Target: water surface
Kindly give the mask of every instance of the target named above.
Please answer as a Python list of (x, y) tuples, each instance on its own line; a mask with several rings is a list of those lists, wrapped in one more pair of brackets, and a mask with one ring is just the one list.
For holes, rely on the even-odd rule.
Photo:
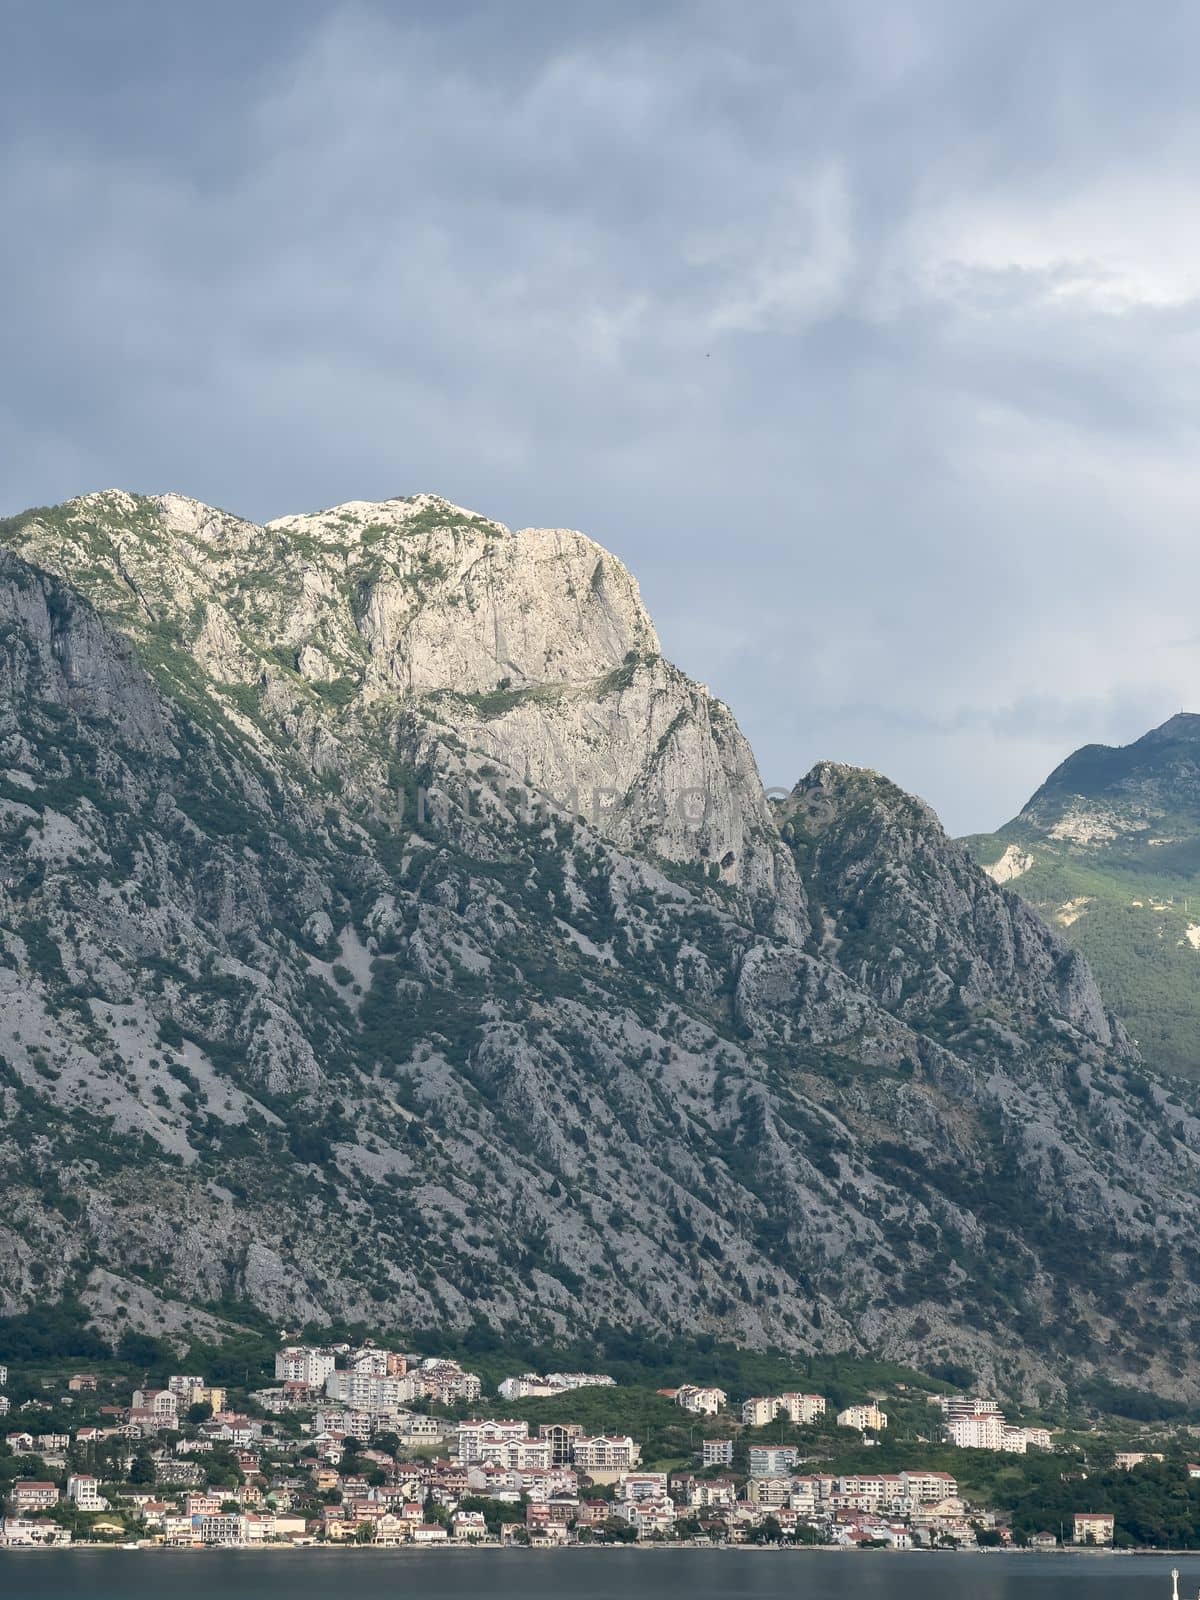
[(261, 1551), (122, 1551), (0, 1552), (0, 1596), (5, 1600), (325, 1600), (460, 1600), (657, 1600), (661, 1595), (696, 1600), (992, 1600), (1171, 1600), (1170, 1567), (1179, 1567), (1181, 1600), (1195, 1600), (1200, 1583), (1200, 1555), (1134, 1556), (1089, 1553), (1046, 1555), (1015, 1553), (962, 1554), (913, 1552), (617, 1550), (365, 1551), (337, 1550)]

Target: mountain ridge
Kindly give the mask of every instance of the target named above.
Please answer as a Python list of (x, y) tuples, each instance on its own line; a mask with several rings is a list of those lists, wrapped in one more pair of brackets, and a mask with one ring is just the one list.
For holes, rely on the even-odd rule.
[[(1200, 754), (1200, 715), (1181, 711), (1126, 746), (1088, 745), (1077, 750), (1055, 769), (1022, 809), (1021, 815), (1035, 818), (1059, 796), (1087, 797), (1122, 793), (1141, 775), (1141, 782), (1157, 792), (1160, 804), (1169, 797), (1162, 793), (1161, 781), (1164, 758), (1175, 756), (1175, 775), (1178, 782), (1181, 768), (1190, 776)], [(1200, 787), (1192, 797), (1200, 818)], [(1181, 798), (1177, 788), (1172, 798), (1176, 804)], [(1186, 752), (1195, 751), (1189, 761)]]
[(1200, 714), (1181, 712), (1126, 746), (1086, 745), (1061, 762), (1016, 816), (993, 835), (977, 835), (965, 842), (990, 874), (1018, 891), (1094, 963), (1107, 994), (1149, 1059), (1166, 1070), (1190, 1077), (1200, 1076), (1200, 766)]
[[(1148, 1077), (1078, 955), (946, 837), (930, 811), (875, 775), (823, 764), (773, 810), (729, 709), (665, 661), (625, 569), (574, 542), (541, 541), (520, 572), (488, 553), (500, 525), (428, 498), (285, 519), (288, 540), (192, 501), (106, 493), (0, 525), (0, 819), (8, 864), (0, 893), (0, 1167), (14, 1204), (0, 1231), (4, 1307), (74, 1291), (103, 1319), (181, 1324), (243, 1301), (288, 1324), (350, 1317), (463, 1328), (479, 1319), (546, 1336), (607, 1321), (796, 1350), (878, 1349), (928, 1365), (952, 1360), (1028, 1392), (1063, 1385), (1062, 1362), (1150, 1384), (1179, 1366), (1200, 1390), (1182, 1328), (1196, 1311), (1200, 1239), (1191, 1220), (1200, 1131), (1192, 1106)], [(1127, 1284), (1154, 1281), (1130, 1323)], [(197, 534), (243, 554), (203, 555)]]

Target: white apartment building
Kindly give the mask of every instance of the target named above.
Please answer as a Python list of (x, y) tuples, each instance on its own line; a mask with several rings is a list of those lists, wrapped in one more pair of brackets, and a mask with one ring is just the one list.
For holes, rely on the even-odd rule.
[(750, 1475), (756, 1477), (787, 1475), (796, 1464), (798, 1453), (795, 1447), (778, 1445), (772, 1446), (750, 1446), (748, 1453), (748, 1464)]
[(484, 1441), (479, 1444), (476, 1463), (496, 1466), (519, 1475), (548, 1473), (554, 1465), (553, 1445), (548, 1441), (517, 1438), (504, 1440)]
[(423, 1392), (420, 1379), (414, 1376), (395, 1377), (360, 1371), (341, 1371), (333, 1370), (325, 1378), (325, 1395), (352, 1409), (373, 1415), (392, 1412), (415, 1399)]
[(692, 1414), (703, 1415), (716, 1415), (727, 1403), (728, 1398), (725, 1391), (717, 1387), (708, 1386), (684, 1385), (677, 1389), (675, 1397), (677, 1404)]
[(778, 1395), (753, 1397), (744, 1402), (742, 1408), (742, 1422), (747, 1427), (759, 1427), (768, 1425), (780, 1415), (785, 1415), (795, 1425), (809, 1425), (826, 1414), (826, 1401), (823, 1396), (793, 1392), (786, 1392)]
[(307, 1347), (287, 1347), (275, 1355), (275, 1377), (279, 1380), (304, 1383), (314, 1389), (322, 1389), (328, 1376), (335, 1370), (336, 1358), (331, 1350)]
[(199, 1520), (199, 1535), (204, 1544), (240, 1544), (245, 1542), (246, 1530), (246, 1518), (240, 1514), (229, 1514), (219, 1512), (203, 1516)]
[(903, 1492), (898, 1477), (893, 1481), (889, 1475), (873, 1474), (843, 1475), (839, 1478), (832, 1499), (836, 1507), (840, 1498), (847, 1507), (874, 1510), (886, 1504), (897, 1494)]
[(57, 1484), (44, 1480), (17, 1480), (12, 1486), (10, 1499), (14, 1510), (18, 1513), (45, 1510), (58, 1504), (60, 1496)]
[(578, 1438), (573, 1445), (573, 1460), (576, 1467), (583, 1472), (604, 1471), (625, 1471), (635, 1468), (640, 1462), (641, 1456), (640, 1447), (630, 1436), (596, 1436), (589, 1438)]
[(742, 1424), (747, 1427), (759, 1427), (768, 1425), (773, 1421), (778, 1413), (781, 1403), (780, 1396), (768, 1396), (766, 1397), (750, 1397), (742, 1403)]
[(573, 1459), (573, 1452), (575, 1441), (584, 1436), (585, 1430), (578, 1424), (553, 1423), (539, 1425), (538, 1434), (539, 1440), (548, 1441), (552, 1446), (552, 1458), (554, 1465), (568, 1465)]
[(178, 1396), (169, 1389), (138, 1389), (132, 1394), (132, 1409), (149, 1413), (157, 1418), (169, 1420), (176, 1418), (178, 1411)]
[(396, 1376), (389, 1351), (372, 1346), (362, 1348), (352, 1352), (347, 1359), (346, 1364), (349, 1370), (358, 1373), (377, 1376)]
[(691, 1477), (687, 1483), (686, 1501), (690, 1507), (701, 1509), (716, 1509), (729, 1507), (737, 1502), (737, 1485), (735, 1480), (731, 1478), (706, 1479)]
[(785, 1392), (778, 1397), (779, 1406), (793, 1424), (807, 1426), (826, 1414), (826, 1399), (820, 1395)]
[(629, 1503), (664, 1497), (668, 1491), (668, 1477), (666, 1473), (650, 1472), (630, 1472), (622, 1475), (618, 1486), (620, 1500)]
[(564, 1392), (563, 1388), (536, 1374), (529, 1373), (507, 1378), (498, 1385), (498, 1394), (507, 1401), (511, 1402), (525, 1398), (551, 1397)]
[(1113, 1540), (1115, 1518), (1110, 1514), (1084, 1513), (1075, 1513), (1073, 1520), (1073, 1541), (1077, 1544), (1089, 1544), (1104, 1545), (1111, 1544)]
[(881, 1411), (877, 1404), (873, 1402), (869, 1404), (851, 1406), (837, 1414), (837, 1426), (852, 1428), (862, 1431), (873, 1431), (878, 1432), (886, 1429), (888, 1422), (886, 1414)]
[(28, 1519), (20, 1517), (8, 1517), (0, 1522), (0, 1545), (9, 1546), (53, 1545), (60, 1546), (72, 1544), (72, 1537), (68, 1530), (43, 1519)]
[(79, 1475), (68, 1476), (67, 1485), (67, 1496), (81, 1512), (97, 1512), (107, 1509), (107, 1501), (101, 1496), (99, 1480), (95, 1476)]
[(787, 1504), (792, 1509), (801, 1513), (814, 1514), (821, 1497), (819, 1480), (806, 1476), (795, 1476), (788, 1481), (789, 1494)]
[(1010, 1453), (1025, 1454), (1028, 1448), (1051, 1449), (1050, 1431), (1039, 1427), (1027, 1428), (1008, 1424), (998, 1404), (992, 1399), (981, 1396), (937, 1396), (936, 1400), (944, 1413), (946, 1438), (958, 1447), (991, 1450), (1002, 1450)]
[[(523, 1474), (507, 1469), (494, 1461), (472, 1463), (466, 1470), (468, 1491), (484, 1495), (489, 1498), (517, 1503), (527, 1480), (531, 1483), (548, 1480), (549, 1474)], [(533, 1489), (528, 1489), (531, 1498), (545, 1498), (545, 1491), (540, 1494)]]
[(609, 1375), (596, 1373), (570, 1373), (556, 1372), (547, 1374), (546, 1382), (557, 1386), (560, 1391), (569, 1391), (589, 1387), (615, 1387), (615, 1379)]
[(702, 1465), (706, 1467), (717, 1465), (731, 1465), (733, 1460), (733, 1441), (728, 1439), (722, 1440), (704, 1439), (701, 1445), (701, 1453)]
[(1000, 1413), (1001, 1408), (994, 1399), (982, 1396), (939, 1395), (933, 1398), (942, 1410), (944, 1417), (948, 1420), (961, 1416), (975, 1416)]
[(672, 1533), (678, 1513), (677, 1509), (672, 1501), (665, 1496), (627, 1503), (617, 1508), (618, 1512), (635, 1530), (639, 1538)]
[(769, 1476), (763, 1477), (751, 1476), (746, 1486), (746, 1495), (748, 1500), (761, 1507), (775, 1508), (790, 1504), (791, 1486), (787, 1476)]
[(446, 1431), (446, 1425), (438, 1419), (418, 1413), (402, 1415), (396, 1422), (398, 1432), (407, 1439), (435, 1442), (443, 1437)]
[(901, 1471), (900, 1476), (908, 1496), (915, 1503), (933, 1503), (958, 1495), (957, 1480), (951, 1475), (945, 1472), (910, 1470)]
[(951, 1418), (946, 1425), (947, 1438), (957, 1447), (987, 1450), (1002, 1450), (1005, 1446), (1005, 1423), (1002, 1415), (996, 1412), (973, 1415), (965, 1414)]
[(467, 1470), (468, 1487), (477, 1492), (486, 1492), (493, 1498), (517, 1500), (523, 1493), (533, 1501), (544, 1502), (553, 1497), (575, 1497), (578, 1491), (578, 1476), (572, 1469), (561, 1467), (529, 1469), (508, 1468), (495, 1462), (473, 1463)]
[[(458, 1423), (456, 1428), (458, 1461), (463, 1465), (490, 1459), (495, 1461), (511, 1444), (528, 1443), (528, 1423), (516, 1420), (472, 1419)], [(552, 1448), (547, 1440), (545, 1447), (549, 1454)]]

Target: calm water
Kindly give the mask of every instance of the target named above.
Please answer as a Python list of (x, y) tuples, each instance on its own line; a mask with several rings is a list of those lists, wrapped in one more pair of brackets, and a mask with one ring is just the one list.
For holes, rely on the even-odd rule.
[(934, 1600), (1170, 1600), (1170, 1567), (1179, 1566), (1181, 1600), (1194, 1600), (1200, 1583), (1200, 1557), (918, 1553), (571, 1550), (566, 1552), (486, 1551), (374, 1552), (0, 1552), (0, 1595), (5, 1600), (308, 1600), (333, 1596), (362, 1600), (459, 1600), (558, 1600), (656, 1600), (660, 1595), (702, 1600)]

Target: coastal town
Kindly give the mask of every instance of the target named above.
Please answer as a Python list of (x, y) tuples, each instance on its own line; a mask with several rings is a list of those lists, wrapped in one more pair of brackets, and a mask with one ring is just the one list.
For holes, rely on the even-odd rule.
[[(573, 1420), (530, 1423), (521, 1406), (554, 1400), (595, 1415), (595, 1397), (620, 1393), (612, 1376), (598, 1372), (519, 1373), (502, 1379), (489, 1403), (481, 1378), (453, 1359), (392, 1350), (367, 1341), (326, 1345), (283, 1343), (274, 1355), (274, 1381), (238, 1394), (200, 1374), (170, 1373), (121, 1395), (93, 1372), (66, 1372), (17, 1405), (0, 1394), (4, 1427), (0, 1481), (7, 1489), (0, 1548), (49, 1548), (82, 1542), (171, 1547), (313, 1545), (549, 1547), (623, 1542), (807, 1545), (878, 1549), (1012, 1546), (1015, 1534), (1002, 1509), (972, 1500), (949, 1471), (927, 1467), (835, 1473), (818, 1465), (834, 1438), (877, 1452), (890, 1420), (876, 1398), (831, 1413), (825, 1395), (794, 1390), (735, 1398), (719, 1387), (689, 1381), (656, 1392), (655, 1399), (676, 1408), (693, 1447), (686, 1461), (644, 1460), (644, 1441), (629, 1432), (597, 1431)], [(930, 1445), (1018, 1455), (1055, 1449), (1050, 1429), (1009, 1424), (997, 1403), (983, 1396), (935, 1394), (924, 1397)], [(1067, 1525), (1015, 1540), (1037, 1548), (1114, 1543), (1114, 1513), (1101, 1505), (1074, 1513)], [(1130, 1472), (1161, 1453), (1129, 1452), (1114, 1465)], [(775, 1428), (812, 1433), (808, 1443), (773, 1441)], [(78, 1426), (45, 1428), (38, 1417), (77, 1414)]]

